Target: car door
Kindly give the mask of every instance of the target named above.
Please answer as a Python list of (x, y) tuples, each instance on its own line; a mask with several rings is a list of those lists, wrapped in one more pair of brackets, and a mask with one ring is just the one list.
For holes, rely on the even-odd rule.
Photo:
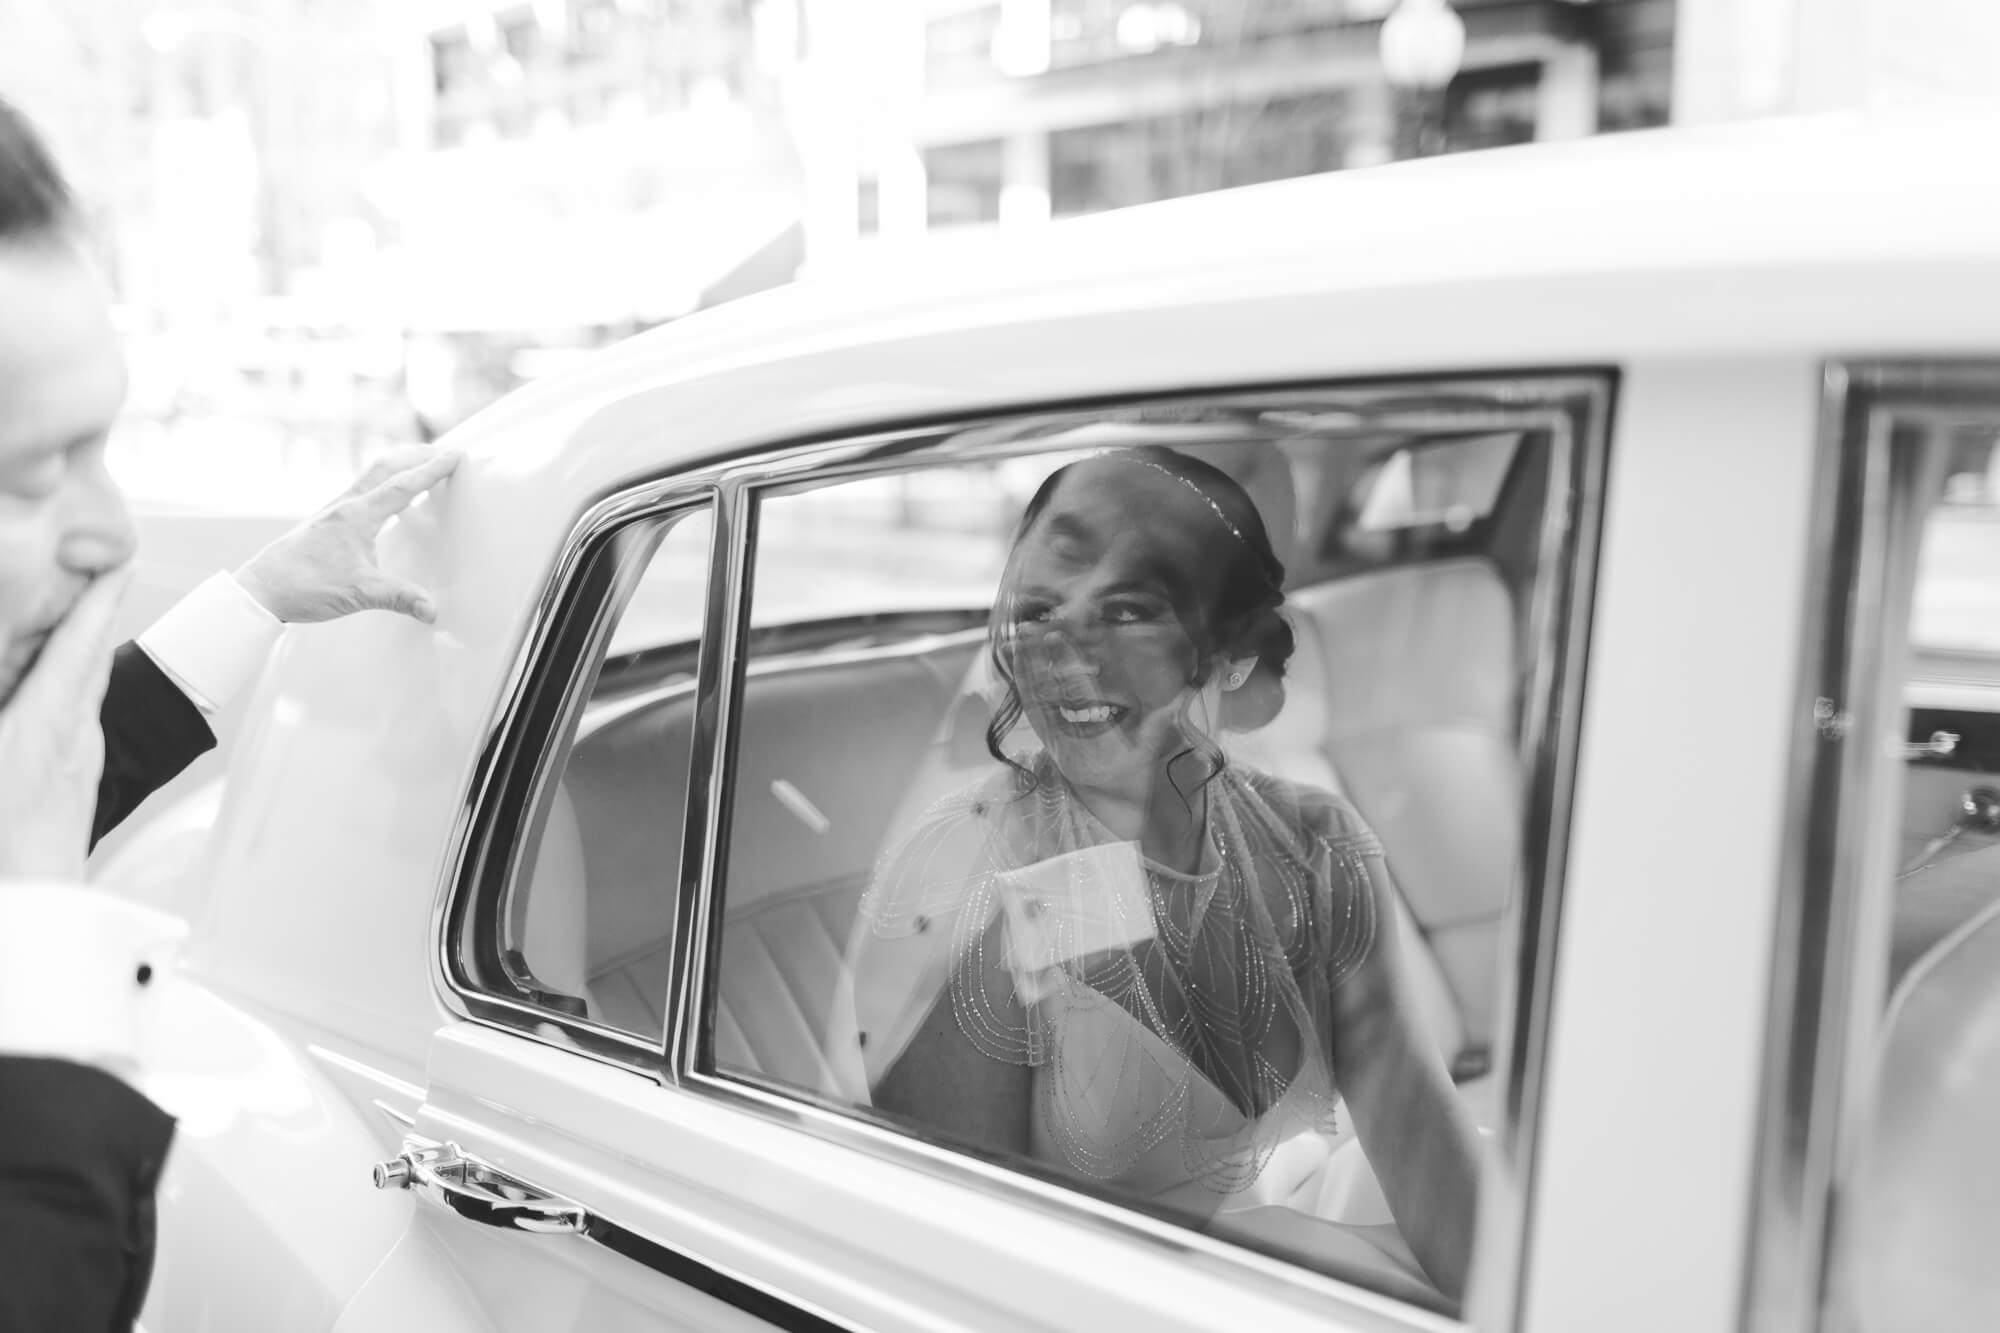
[[(584, 518), (565, 547), (476, 777), (434, 943), (438, 985), (453, 1013), (432, 1041), (423, 1100), (377, 1183), (422, 1196), (410, 1233), (342, 1325), (358, 1330), (395, 1305), (399, 1271), (450, 1270), (493, 1328), (1446, 1328), (1455, 1305), (1413, 1269), (1359, 1150), (1311, 1178), (1316, 1204), (1274, 1201), (1275, 1226), (1201, 1224), (1041, 1162), (975, 1151), (843, 1096), (836, 993), (880, 980), (847, 971), (846, 948), (877, 859), (929, 804), (990, 764), (981, 691), (994, 586), (1028, 497), (1063, 463), (1136, 442), (1203, 453), (1238, 479), (1294, 559), (1302, 640), (1368, 643), (1382, 699), (1407, 699), (1373, 749), (1325, 719), (1325, 679), (1298, 667), (1292, 737), (1391, 818), (1476, 773), (1509, 794), (1475, 825), (1421, 825), (1397, 852), (1416, 886), (1423, 858), (1497, 823), (1518, 861), (1478, 890), (1437, 882), (1404, 894), (1410, 955), (1435, 1032), (1469, 1098), (1481, 1078), (1494, 1154), (1473, 1296), (1508, 1328), (1522, 1249), (1534, 1067), (1525, 1030), (1545, 979), (1500, 975), (1552, 927), (1563, 852), (1553, 793), (1571, 760), (1610, 380), (1551, 375), (1203, 395), (1079, 410), (1028, 409), (930, 429), (868, 434), (674, 476), (612, 496)], [(1370, 457), (1463, 439), (1487, 473), (1445, 505), (1369, 506)], [(1475, 680), (1479, 720), (1431, 712)]]

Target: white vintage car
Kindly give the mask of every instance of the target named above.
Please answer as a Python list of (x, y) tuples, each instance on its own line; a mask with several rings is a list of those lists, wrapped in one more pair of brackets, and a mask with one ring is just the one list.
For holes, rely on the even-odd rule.
[[(2000, 1153), (1962, 1148), (1995, 1081), (1991, 845), (2000, 817), (2000, 409), (2000, 164), (1989, 125), (1783, 124), (1499, 152), (1199, 197), (817, 279), (652, 332), (509, 398), (455, 433), (468, 464), (384, 536), (384, 562), (440, 594), (435, 628), (381, 615), (293, 631), (256, 686), (223, 783), (153, 815), (100, 876), (191, 921), (181, 972), (163, 991), (153, 1087), (178, 1112), (147, 1330), (1140, 1329), (1804, 1330), (1948, 1328), (1989, 1293)], [(1281, 557), (1297, 647), (1277, 718), (1232, 740), (1231, 760), (1344, 794), (1379, 836), (1395, 883), (1402, 967), (1487, 1154), (1468, 1295), (1451, 1302), (1406, 1262), (1365, 1156), (1350, 1144), (1291, 1199), (1298, 1228), (1199, 1226), (1028, 1156), (981, 1152), (834, 1093), (835, 1011), (861, 896), (886, 848), (934, 798), (990, 773), (987, 626), (1010, 536), (1041, 479), (1094, 450), (1145, 443), (1207, 459), (1251, 495)]]

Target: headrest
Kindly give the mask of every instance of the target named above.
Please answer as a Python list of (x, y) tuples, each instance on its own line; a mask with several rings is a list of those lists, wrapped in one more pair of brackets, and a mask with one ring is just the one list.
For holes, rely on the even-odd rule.
[(1515, 673), (1514, 619), (1510, 595), (1491, 563), (1480, 556), (1400, 566), (1341, 579), (1302, 590), (1291, 600), (1299, 630), (1315, 632), (1323, 652), (1330, 740), (1344, 735), (1417, 725), (1464, 724), (1506, 734), (1514, 731)]

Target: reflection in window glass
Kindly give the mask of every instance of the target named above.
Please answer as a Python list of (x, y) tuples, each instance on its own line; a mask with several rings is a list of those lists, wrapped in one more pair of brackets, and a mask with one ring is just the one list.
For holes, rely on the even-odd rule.
[(1971, 654), (2000, 660), (2000, 556), (2000, 454), (1994, 429), (1982, 427), (1955, 429), (1945, 443), (1945, 477), (1937, 505), (1925, 525), (1917, 575), (1910, 638), (1920, 652)]
[(1000, 201), (1005, 177), (1004, 146), (998, 139), (927, 148), (922, 154), (927, 186), (927, 220), (932, 227), (997, 221), (1000, 215)]
[(644, 524), (615, 539), (600, 576), (624, 602), (605, 654), (574, 714), (568, 750), (550, 773), (538, 835), (518, 870), (501, 923), (503, 969), (525, 998), (545, 1008), (651, 1038), (662, 1032), (668, 953), (680, 872), (694, 712), (693, 686), (714, 524), (705, 508), (674, 521), (663, 534)]
[[(1352, 454), (1341, 475), (1360, 475), (1409, 437), (1384, 442), (1269, 418), (1225, 428), (1160, 414), (1044, 437), (1114, 445), (975, 467), (950, 464), (769, 495), (761, 500), (735, 760), (710, 1058), (720, 1071), (773, 1084), (1439, 1309), (1452, 1306), (1469, 1263), (1479, 1138), (1496, 1113), (1486, 1057), (1494, 1029), (1502, 911), (1520, 848), (1517, 608), (1550, 593), (1536, 560), (1544, 489), (1512, 487), (1512, 522), (1483, 524), (1440, 559), (1349, 561), (1335, 578), (1304, 557), (1355, 520), (1348, 487), (1327, 485), (1314, 457)], [(1392, 1124), (1398, 1133), (1365, 1143), (1357, 1124)], [(1547, 447), (1513, 437), (1515, 461)]]

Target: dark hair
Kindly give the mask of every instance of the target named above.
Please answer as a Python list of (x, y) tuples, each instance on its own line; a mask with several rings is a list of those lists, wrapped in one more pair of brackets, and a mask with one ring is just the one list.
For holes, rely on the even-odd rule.
[(0, 244), (58, 240), (74, 229), (78, 218), (75, 197), (41, 135), (23, 113), (0, 97)]
[[(1097, 457), (1121, 458), (1171, 474), (1190, 487), (1215, 513), (1215, 521), (1202, 527), (1213, 536), (1207, 544), (1221, 572), (1209, 606), (1194, 607), (1194, 622), (1187, 625), (1198, 654), (1193, 683), (1205, 684), (1221, 662), (1253, 656), (1258, 660), (1249, 682), (1225, 701), (1225, 724), (1244, 731), (1269, 721), (1282, 701), (1282, 679), (1296, 643), (1292, 626), (1282, 613), (1284, 571), (1256, 505), (1238, 482), (1214, 465), (1163, 446), (1149, 444)], [(1021, 769), (1002, 749), (1002, 740), (1024, 713), (1010, 673), (999, 652), (998, 633), (1005, 608), (996, 607), (989, 647), (996, 677), (1005, 684), (1006, 694), (986, 728), (987, 749), (998, 761)], [(1009, 550), (1018, 546), (1048, 505), (1063, 477), (1078, 464), (1070, 463), (1047, 476), (1025, 507)], [(1210, 745), (1202, 751), (1211, 757), (1211, 778), (1224, 764), (1220, 750)], [(1238, 694), (1249, 703), (1249, 716), (1231, 716)]]

